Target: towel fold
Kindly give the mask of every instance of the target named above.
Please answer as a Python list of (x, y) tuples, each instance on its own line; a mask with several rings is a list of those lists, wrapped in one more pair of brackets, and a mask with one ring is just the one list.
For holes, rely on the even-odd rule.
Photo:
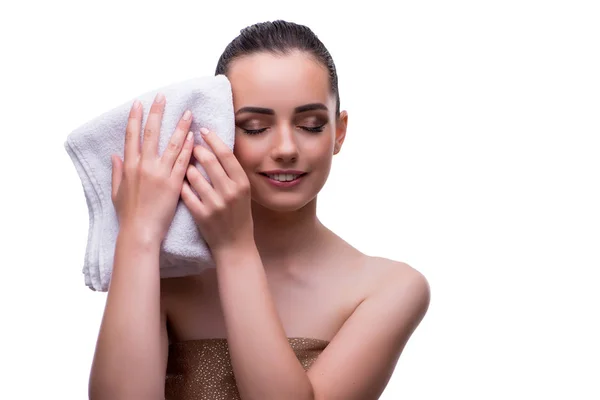
[[(116, 241), (119, 227), (116, 213), (111, 198), (112, 173), (111, 154), (118, 154), (123, 160), (125, 131), (133, 99), (88, 122), (69, 134), (64, 144), (81, 180), (89, 213), (89, 225), (83, 270), (85, 284), (92, 290), (104, 292), (108, 290), (112, 272)], [(224, 75), (208, 77), (191, 79), (154, 90), (137, 97), (143, 105), (142, 137), (149, 111), (157, 92), (163, 92), (166, 100), (159, 141), (159, 155), (164, 151), (172, 134), (186, 109), (192, 110), (193, 118), (191, 129), (194, 133), (195, 143), (207, 146), (198, 131), (203, 126), (216, 133), (227, 146), (233, 150), (235, 131), (232, 95), (230, 83)], [(161, 278), (179, 277), (197, 274), (206, 268), (215, 266), (210, 250), (200, 234), (189, 210), (180, 198), (173, 220), (162, 244), (159, 263)], [(198, 162), (196, 166), (208, 180), (207, 174)]]

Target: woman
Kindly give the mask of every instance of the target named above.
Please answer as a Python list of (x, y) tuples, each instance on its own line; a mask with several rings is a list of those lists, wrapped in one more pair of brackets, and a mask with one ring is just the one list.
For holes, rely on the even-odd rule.
[[(186, 112), (163, 155), (158, 155), (157, 142), (165, 101), (159, 94), (152, 105), (140, 146), (142, 111), (137, 102), (132, 107), (125, 143), (124, 162), (113, 156), (113, 199), (120, 223), (113, 274), (90, 377), (90, 397), (94, 399), (284, 399), (288, 400), (333, 399), (355, 400), (377, 399), (386, 386), (404, 346), (426, 312), (430, 300), (427, 279), (407, 264), (362, 254), (324, 226), (316, 216), (316, 197), (328, 177), (333, 155), (339, 153), (346, 134), (348, 114), (340, 110), (336, 69), (328, 51), (307, 27), (281, 21), (249, 26), (228, 46), (219, 61), (216, 74), (226, 74), (232, 84), (237, 140), (233, 154), (212, 131), (204, 136), (212, 152), (185, 139), (192, 119)], [(191, 211), (214, 256), (216, 267), (197, 276), (159, 280), (159, 247), (170, 224), (180, 197)], [(192, 154), (208, 172), (212, 186), (189, 161)]]

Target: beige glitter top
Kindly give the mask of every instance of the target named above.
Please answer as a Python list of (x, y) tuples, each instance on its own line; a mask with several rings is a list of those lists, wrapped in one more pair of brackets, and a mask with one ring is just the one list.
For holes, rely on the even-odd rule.
[[(239, 400), (240, 396), (236, 386), (228, 348), (227, 339), (222, 338), (216, 339), (204, 339), (179, 342), (170, 344), (165, 385), (165, 400)], [(308, 338), (287, 338), (290, 344), (302, 366), (307, 371), (313, 363), (330, 342), (324, 340)]]

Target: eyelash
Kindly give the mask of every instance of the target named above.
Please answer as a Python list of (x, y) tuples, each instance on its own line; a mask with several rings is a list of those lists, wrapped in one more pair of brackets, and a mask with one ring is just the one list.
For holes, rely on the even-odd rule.
[[(323, 131), (325, 124), (322, 125), (317, 127), (304, 127), (300, 126), (300, 128), (308, 132), (315, 133), (319, 133)], [(242, 128), (245, 133), (249, 135), (254, 135), (259, 134), (264, 132), (267, 128), (258, 129), (254, 130), (250, 130), (244, 129)]]

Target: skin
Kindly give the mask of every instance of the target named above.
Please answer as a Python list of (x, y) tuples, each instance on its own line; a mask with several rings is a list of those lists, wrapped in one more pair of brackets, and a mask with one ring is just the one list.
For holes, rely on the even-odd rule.
[[(218, 286), (227, 271), (210, 270), (198, 277), (163, 280), (162, 299), (171, 328), (171, 341), (227, 337), (240, 392), (251, 398), (277, 398), (276, 393), (290, 393), (278, 398), (377, 399), (382, 392), (408, 339), (424, 315), (429, 303), (429, 286), (424, 277), (407, 264), (364, 255), (325, 227), (316, 216), (317, 194), (326, 182), (334, 155), (340, 151), (345, 137), (348, 118), (346, 110), (336, 119), (334, 95), (330, 91), (327, 70), (304, 53), (295, 52), (286, 56), (259, 53), (235, 60), (228, 71), (233, 90), (236, 131), (235, 156), (248, 177), (251, 189), (254, 242), (266, 277), (268, 295), (276, 310), (276, 315), (263, 316), (264, 325), (256, 322), (261, 320), (260, 312), (254, 311), (247, 322), (253, 326), (268, 326), (271, 319), (278, 319), (272, 330), (277, 331), (280, 325), (283, 332), (278, 336), (267, 330), (257, 332), (257, 346), (263, 359), (267, 344), (277, 340), (280, 346), (288, 346), (285, 337), (304, 337), (324, 339), (331, 342), (308, 373), (309, 389), (305, 397), (296, 397), (297, 389), (274, 388), (259, 395), (251, 390), (260, 385), (261, 374), (247, 379), (248, 385), (244, 387), (243, 372), (262, 368), (248, 356), (248, 368), (243, 368), (244, 353), (252, 346), (249, 331), (240, 326), (238, 349), (233, 342), (236, 332), (228, 325), (224, 301), (232, 301), (232, 314), (236, 304), (249, 301), (247, 296), (238, 303), (226, 298), (232, 295)], [(300, 185), (291, 189), (273, 188), (259, 172), (275, 169), (295, 169), (309, 172)], [(275, 370), (267, 370), (262, 385), (269, 387), (285, 380), (285, 376), (274, 380)], [(324, 104), (328, 109), (294, 113), (296, 107), (314, 103)], [(285, 363), (294, 355), (288, 352), (288, 358), (273, 359), (277, 369), (292, 373)], [(273, 110), (273, 115), (239, 111), (246, 107), (259, 107)], [(323, 131), (318, 133), (308, 132), (301, 127), (318, 127), (325, 123)], [(243, 281), (238, 270), (232, 272), (232, 281)], [(250, 135), (243, 130), (265, 129), (262, 133)], [(233, 282), (231, 292), (244, 290)], [(290, 379), (289, 385), (300, 384)], [(292, 372), (305, 375), (304, 370)]]
[[(335, 99), (330, 90), (327, 69), (305, 53), (295, 52), (281, 57), (262, 52), (235, 60), (227, 73), (232, 85), (236, 123), (236, 142), (233, 154), (212, 131), (204, 137), (213, 152), (197, 145), (192, 153), (207, 171), (213, 188), (191, 164), (185, 172), (189, 184), (180, 181), (179, 163), (174, 162), (171, 190), (178, 189), (212, 250), (217, 266), (197, 276), (158, 280), (158, 251), (161, 234), (148, 236), (140, 226), (149, 219), (168, 221), (172, 197), (166, 196), (163, 203), (148, 196), (166, 209), (163, 216), (143, 212), (138, 216), (133, 210), (151, 210), (141, 199), (145, 196), (128, 196), (125, 204), (117, 246), (113, 274), (90, 380), (91, 398), (162, 398), (164, 391), (164, 380), (169, 342), (209, 338), (227, 338), (238, 388), (243, 399), (354, 400), (377, 399), (383, 391), (406, 344), (427, 311), (430, 297), (429, 286), (423, 275), (405, 263), (364, 255), (324, 226), (316, 216), (317, 195), (329, 175), (332, 159), (342, 148), (349, 115), (344, 111), (335, 116)], [(286, 337), (305, 337), (329, 340), (329, 344), (308, 372), (299, 365)], [(276, 169), (294, 169), (309, 172), (298, 186), (286, 189), (272, 187), (259, 172)], [(180, 149), (182, 163), (189, 161), (191, 149), (183, 141), (183, 134), (175, 135), (173, 150)], [(118, 192), (121, 163), (114, 159), (113, 192)], [(294, 111), (298, 106), (319, 103), (327, 110)], [(272, 110), (271, 115), (241, 111), (248, 106)], [(160, 122), (149, 118), (146, 129), (156, 130)], [(154, 104), (150, 114), (161, 115), (162, 106)], [(322, 132), (309, 132), (305, 129), (323, 125)], [(161, 232), (166, 225), (157, 222), (154, 231)], [(253, 136), (244, 130), (265, 129)], [(182, 122), (180, 128), (183, 133), (189, 126)], [(199, 198), (190, 190), (190, 184), (199, 194)], [(139, 129), (135, 117), (132, 130)], [(129, 162), (137, 156), (132, 149)]]

